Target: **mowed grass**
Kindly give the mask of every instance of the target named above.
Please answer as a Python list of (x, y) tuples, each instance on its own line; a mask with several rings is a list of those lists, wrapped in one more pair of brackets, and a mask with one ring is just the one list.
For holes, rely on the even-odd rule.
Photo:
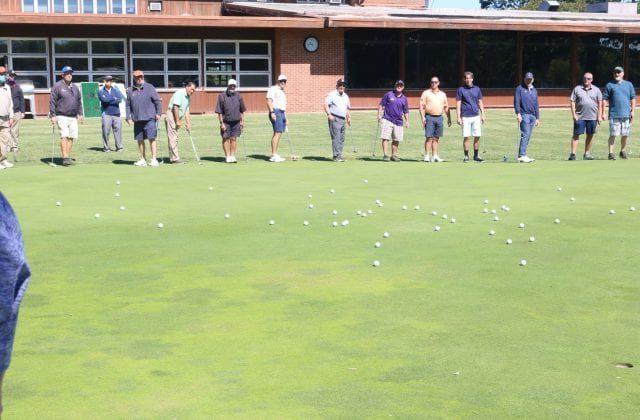
[[(26, 121), (20, 162), (15, 169), (0, 172), (0, 189), (10, 199), (21, 220), (33, 277), (21, 310), (13, 362), (4, 383), (6, 418), (343, 418), (508, 417), (635, 418), (640, 404), (639, 357), (640, 340), (637, 257), (640, 222), (640, 193), (637, 178), (640, 161), (565, 162), (570, 127), (565, 110), (544, 111), (544, 124), (534, 136), (531, 156), (546, 159), (531, 165), (501, 164), (502, 155), (515, 149), (515, 124), (509, 111), (491, 111), (487, 126), (488, 164), (460, 164), (458, 130), (447, 130), (443, 156), (457, 161), (436, 165), (412, 162), (383, 163), (352, 159), (342, 164), (307, 159), (276, 165), (255, 158), (232, 166), (215, 162), (150, 168), (111, 164), (114, 159), (129, 161), (136, 158), (129, 139), (125, 154), (104, 154), (86, 149), (101, 145), (95, 120), (82, 127), (75, 168), (50, 168), (40, 162), (51, 145), (46, 121)], [(300, 156), (330, 156), (323, 115), (291, 115), (291, 134)], [(247, 133), (249, 155), (266, 155), (269, 134), (265, 115), (250, 115)], [(195, 118), (194, 135), (204, 157), (220, 157), (212, 117)], [(368, 150), (375, 126), (372, 113), (356, 113), (353, 130), (360, 150)], [(417, 161), (419, 133), (415, 123), (400, 156)], [(596, 154), (605, 158), (604, 129), (597, 139)], [(350, 220), (349, 227), (331, 227), (332, 221)], [(615, 368), (619, 362), (634, 363), (632, 370)], [(356, 216), (357, 209), (375, 212), (366, 218)], [(500, 222), (482, 211), (496, 209)], [(183, 156), (190, 158), (188, 144), (182, 141)]]

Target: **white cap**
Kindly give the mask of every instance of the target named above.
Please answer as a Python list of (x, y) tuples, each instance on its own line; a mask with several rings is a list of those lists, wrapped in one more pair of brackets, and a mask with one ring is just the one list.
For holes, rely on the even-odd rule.
[(277, 80), (280, 81), (287, 81), (287, 77), (283, 74), (279, 75), (279, 76)]
[(229, 79), (227, 84), (228, 86), (233, 85), (237, 86), (237, 83), (235, 79)]

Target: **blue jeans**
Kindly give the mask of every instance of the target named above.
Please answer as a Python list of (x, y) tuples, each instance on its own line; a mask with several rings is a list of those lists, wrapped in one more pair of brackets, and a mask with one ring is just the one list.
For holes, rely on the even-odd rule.
[(529, 114), (522, 114), (522, 120), (520, 124), (520, 130), (521, 136), (519, 150), (518, 155), (519, 157), (527, 155), (527, 149), (536, 120), (536, 116)]

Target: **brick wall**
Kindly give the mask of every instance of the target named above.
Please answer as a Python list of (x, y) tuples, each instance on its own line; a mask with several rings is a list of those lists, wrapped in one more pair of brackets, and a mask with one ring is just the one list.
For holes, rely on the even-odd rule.
[[(324, 100), (328, 92), (335, 88), (336, 81), (343, 76), (344, 68), (344, 34), (342, 29), (308, 30), (276, 30), (274, 48), (274, 79), (281, 73), (288, 77), (287, 89), (290, 93), (287, 98), (289, 112), (307, 112), (322, 111)], [(309, 53), (304, 49), (303, 42), (309, 36), (315, 36), (319, 41), (319, 49), (314, 53)]]

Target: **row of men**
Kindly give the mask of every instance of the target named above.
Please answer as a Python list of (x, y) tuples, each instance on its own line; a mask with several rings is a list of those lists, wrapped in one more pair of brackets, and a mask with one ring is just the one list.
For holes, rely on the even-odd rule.
[[(604, 94), (593, 83), (592, 73), (585, 73), (582, 84), (575, 87), (571, 96), (571, 107), (574, 120), (574, 129), (569, 160), (575, 160), (579, 136), (586, 133), (584, 160), (592, 160), (591, 148), (593, 137), (600, 122), (606, 120), (605, 103), (609, 108), (610, 128), (609, 159), (615, 160), (613, 149), (616, 137), (621, 136), (620, 158), (627, 158), (626, 145), (635, 108), (635, 90), (632, 84), (624, 79), (624, 70), (616, 66), (613, 81), (607, 84)], [(162, 111), (161, 100), (154, 87), (144, 81), (144, 72), (137, 70), (132, 74), (134, 82), (124, 95), (114, 86), (112, 76), (106, 76), (98, 95), (102, 109), (103, 150), (110, 153), (109, 141), (110, 133), (114, 132), (116, 151), (123, 151), (120, 103), (125, 102), (127, 124), (132, 124), (140, 155), (136, 166), (158, 166), (156, 140)], [(74, 139), (78, 138), (78, 122), (83, 120), (80, 90), (73, 83), (73, 68), (66, 66), (61, 70), (61, 80), (51, 89), (50, 106), (51, 123), (59, 129), (63, 166), (74, 164), (70, 156)], [(385, 94), (379, 104), (378, 113), (379, 131), (385, 161), (398, 161), (398, 148), (403, 139), (403, 128), (409, 126), (409, 107), (402, 80), (397, 80), (394, 90)], [(470, 140), (473, 136), (473, 161), (484, 161), (478, 152), (485, 116), (482, 91), (474, 82), (473, 72), (465, 72), (465, 84), (456, 91), (457, 122), (462, 127), (464, 162), (470, 161)], [(420, 113), (425, 135), (424, 162), (443, 162), (438, 153), (439, 140), (443, 135), (445, 114), (451, 127), (451, 117), (446, 94), (439, 89), (439, 78), (434, 76), (430, 81), (430, 88), (424, 91), (420, 99)], [(219, 94), (215, 111), (219, 119), (223, 148), (227, 163), (236, 163), (237, 138), (242, 134), (246, 109), (235, 80), (230, 79), (226, 90)], [(8, 79), (15, 86), (15, 72), (6, 77), (6, 69), (0, 66), (0, 170), (14, 166), (8, 159), (8, 152), (17, 149), (18, 132), (15, 116), (24, 110), (24, 99), (15, 101), (15, 88), (6, 89), (4, 84)], [(525, 163), (534, 162), (526, 153), (533, 130), (540, 124), (538, 93), (534, 86), (534, 76), (530, 72), (525, 74), (522, 84), (515, 89), (514, 107), (520, 131), (520, 141), (517, 161)], [(328, 120), (334, 161), (342, 161), (346, 127), (351, 124), (351, 106), (344, 79), (340, 79), (326, 98), (324, 107)], [(184, 119), (186, 131), (191, 131), (190, 100), (196, 89), (195, 83), (188, 82), (183, 89), (176, 91), (169, 102), (165, 119), (170, 161), (175, 164), (187, 163), (178, 154), (178, 133)], [(269, 89), (266, 96), (269, 117), (273, 130), (270, 162), (281, 162), (285, 160), (277, 153), (280, 139), (288, 124), (286, 116), (286, 76), (280, 74), (276, 84)], [(147, 161), (145, 140), (149, 141), (151, 159)]]
[(24, 116), (25, 110), (25, 101), (24, 94), (20, 86), (16, 81), (17, 74), (13, 71), (8, 71), (4, 66), (0, 66), (0, 170), (12, 167), (13, 165), (6, 157), (9, 152), (16, 152), (18, 149), (19, 133), (20, 123)]

